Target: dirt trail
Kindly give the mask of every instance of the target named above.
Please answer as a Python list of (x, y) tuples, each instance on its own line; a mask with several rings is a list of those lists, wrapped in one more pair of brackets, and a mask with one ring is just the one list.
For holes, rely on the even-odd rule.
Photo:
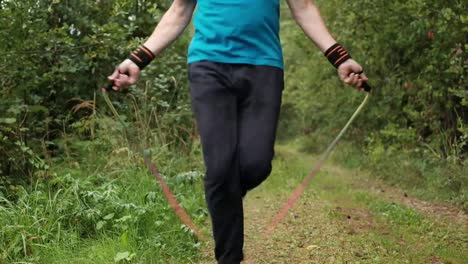
[[(286, 174), (294, 167), (298, 167), (292, 173), (302, 172), (306, 175), (311, 157), (300, 157), (289, 152), (285, 156), (294, 155), (293, 159), (300, 159), (299, 163), (288, 159), (279, 165), (276, 173), (271, 181), (248, 195), (245, 200), (245, 251), (247, 258), (246, 263), (405, 263), (464, 263), (460, 260), (468, 258), (462, 249), (468, 247), (468, 219), (466, 214), (450, 206), (433, 204), (410, 197), (400, 190), (356, 173), (330, 164), (325, 167), (283, 222), (271, 236), (265, 236), (264, 232), (267, 225), (289, 194), (299, 179)], [(382, 212), (355, 200), (362, 196), (377, 197), (385, 210), (391, 210)], [(200, 263), (213, 263), (212, 244), (207, 244), (204, 248), (204, 260)], [(417, 229), (420, 225), (428, 226), (424, 229)], [(401, 211), (402, 216), (392, 215)], [(407, 251), (410, 246), (415, 252)], [(416, 216), (420, 213), (422, 217)]]
[(354, 171), (347, 170), (334, 165), (329, 165), (324, 168), (327, 172), (337, 175), (348, 175), (349, 177), (351, 187), (356, 189), (365, 190), (393, 202), (401, 204), (414, 209), (430, 218), (436, 218), (444, 221), (448, 221), (464, 225), (467, 230), (468, 228), (468, 213), (460, 209), (448, 204), (425, 201), (408, 195), (405, 191), (389, 185), (377, 179), (371, 177), (368, 172)]

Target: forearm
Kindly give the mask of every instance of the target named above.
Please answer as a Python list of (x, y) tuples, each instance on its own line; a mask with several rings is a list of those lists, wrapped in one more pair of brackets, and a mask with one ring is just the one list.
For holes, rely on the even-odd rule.
[(336, 40), (332, 37), (327, 28), (322, 18), (318, 9), (311, 0), (288, 0), (289, 5), (293, 16), (295, 20), (304, 32), (315, 44), (323, 53), (331, 46), (336, 43)]
[(157, 56), (181, 35), (191, 20), (194, 10), (196, 4), (194, 0), (182, 0), (180, 1), (174, 1), (171, 6), (164, 15), (152, 34), (144, 44), (150, 50)]

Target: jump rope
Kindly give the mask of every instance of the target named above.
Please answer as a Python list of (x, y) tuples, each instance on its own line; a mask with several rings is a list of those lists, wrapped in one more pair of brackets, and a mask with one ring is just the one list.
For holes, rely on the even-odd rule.
[[(310, 184), (312, 180), (320, 170), (327, 159), (342, 137), (367, 103), (370, 97), (370, 93), (372, 89), (368, 83), (364, 82), (362, 87), (366, 93), (366, 95), (362, 102), (356, 110), (343, 128), (327, 148), (306, 178), (296, 188), (274, 217), (266, 229), (265, 235), (270, 235), (275, 229), (284, 219), (289, 211), (294, 205)], [(147, 152), (137, 143), (135, 143), (134, 148), (140, 153), (144, 160), (146, 165), (159, 184), (169, 204), (182, 223), (186, 225), (199, 240), (204, 241), (205, 239), (204, 235), (199, 230), (191, 218), (177, 200), (169, 186), (159, 172), (158, 168), (151, 160)], [(108, 92), (113, 91), (113, 82), (109, 82), (102, 90), (102, 95), (107, 105), (115, 117), (122, 124), (127, 135), (128, 135), (128, 127), (123, 120), (113, 105), (108, 95)]]

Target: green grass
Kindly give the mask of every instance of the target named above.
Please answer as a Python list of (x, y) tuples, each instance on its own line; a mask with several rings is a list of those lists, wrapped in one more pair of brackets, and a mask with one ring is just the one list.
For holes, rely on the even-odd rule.
[[(377, 151), (375, 146), (361, 147), (357, 146), (349, 142), (343, 141), (338, 146), (339, 150), (334, 152), (331, 158), (342, 166), (351, 169), (364, 169), (371, 172), (372, 177), (376, 178), (403, 190), (409, 194), (425, 200), (436, 202), (450, 203), (468, 212), (468, 166), (443, 160), (439, 160), (420, 157), (411, 152)], [(300, 150), (311, 153), (319, 153), (323, 150), (316, 146), (323, 146), (323, 149), (331, 140), (331, 136), (327, 136), (326, 140), (323, 135), (316, 136), (312, 135), (306, 138), (299, 138), (295, 140)]]
[[(447, 221), (440, 222), (423, 215), (411, 208), (384, 200), (364, 192), (357, 192), (354, 198), (356, 202), (365, 206), (371, 210), (377, 217), (379, 221), (388, 224), (390, 229), (394, 235), (405, 241), (405, 245), (414, 245), (417, 250), (415, 250), (416, 256), (412, 257), (422, 261), (424, 256), (432, 255), (438, 256), (444, 260), (444, 263), (461, 263), (468, 257), (464, 249), (466, 248), (468, 240), (468, 233), (463, 232), (463, 228)], [(400, 252), (404, 252), (406, 248), (402, 247)]]
[[(444, 263), (465, 263), (468, 255), (465, 249), (468, 245), (468, 233), (462, 223), (453, 222), (452, 219), (436, 215), (424, 214), (415, 208), (408, 207), (394, 200), (391, 196), (377, 193), (368, 188), (373, 184), (377, 184), (366, 172), (356, 168), (351, 170), (335, 165), (331, 159), (317, 176), (291, 212), (295, 217), (289, 216), (278, 231), (273, 243), (276, 250), (285, 252), (276, 256), (277, 258), (294, 259), (299, 263), (424, 263), (440, 261)], [(317, 158), (309, 154), (297, 152), (297, 145), (278, 146), (273, 176), (255, 193), (264, 200), (271, 202), (276, 201), (278, 208), (280, 203), (284, 202), (292, 190), (308, 172)], [(318, 250), (308, 251), (300, 248), (296, 244), (316, 245)], [(281, 232), (287, 232), (287, 237)]]
[[(153, 177), (144, 166), (141, 157), (131, 151), (121, 142), (110, 142), (97, 140), (93, 142), (78, 141), (69, 145), (75, 155), (68, 158), (54, 160), (50, 176), (37, 179), (32, 185), (14, 186), (8, 192), (10, 201), (0, 201), (0, 263), (197, 263), (203, 259), (200, 253), (201, 245), (172, 212)], [(257, 236), (247, 236), (254, 241), (246, 245), (251, 249), (252, 243), (266, 247), (266, 253), (259, 255), (258, 263), (425, 263), (439, 260), (445, 263), (463, 263), (468, 257), (464, 250), (468, 245), (466, 228), (449, 219), (419, 212), (369, 188), (375, 183), (375, 177), (358, 166), (361, 162), (354, 151), (340, 145), (293, 210), (284, 223), (270, 240)], [(247, 228), (258, 230), (266, 226), (268, 219), (310, 170), (318, 158), (297, 149), (308, 149), (301, 139), (278, 147), (272, 175), (259, 189), (248, 195), (246, 203), (254, 202), (255, 211), (246, 211), (250, 219), (258, 214), (262, 219), (261, 225), (252, 227), (252, 221), (247, 221)], [(205, 233), (209, 233), (206, 221), (208, 217), (202, 191), (202, 161), (199, 146), (195, 145), (192, 151), (180, 153), (163, 147), (148, 149), (183, 206)], [(211, 247), (203, 251), (213, 251)]]
[[(177, 218), (167, 203), (157, 183), (137, 153), (130, 152), (124, 147), (116, 147), (108, 151), (102, 151), (102, 146), (97, 142), (78, 142), (72, 146), (77, 156), (67, 159), (55, 160), (51, 176), (35, 180), (33, 186), (17, 186), (8, 192), (10, 201), (0, 200), (0, 263), (124, 263), (128, 262), (151, 263), (192, 263), (197, 261), (200, 244), (184, 225)], [(151, 151), (160, 168), (161, 172), (183, 206), (199, 225), (205, 222), (207, 214), (202, 193), (202, 169), (199, 157), (195, 158), (168, 150), (155, 148)]]

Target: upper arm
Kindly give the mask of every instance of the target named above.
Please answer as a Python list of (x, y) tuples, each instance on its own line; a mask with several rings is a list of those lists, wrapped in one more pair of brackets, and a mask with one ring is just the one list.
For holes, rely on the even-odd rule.
[(188, 6), (195, 6), (197, 1), (195, 0), (173, 0), (173, 5)]
[(294, 17), (296, 17), (300, 12), (301, 11), (305, 10), (309, 7), (314, 5), (315, 4), (311, 1), (313, 0), (287, 0), (288, 5)]
[(178, 15), (185, 16), (189, 16), (191, 17), (194, 11), (197, 1), (195, 0), (174, 0), (170, 8), (171, 9), (175, 11)]

